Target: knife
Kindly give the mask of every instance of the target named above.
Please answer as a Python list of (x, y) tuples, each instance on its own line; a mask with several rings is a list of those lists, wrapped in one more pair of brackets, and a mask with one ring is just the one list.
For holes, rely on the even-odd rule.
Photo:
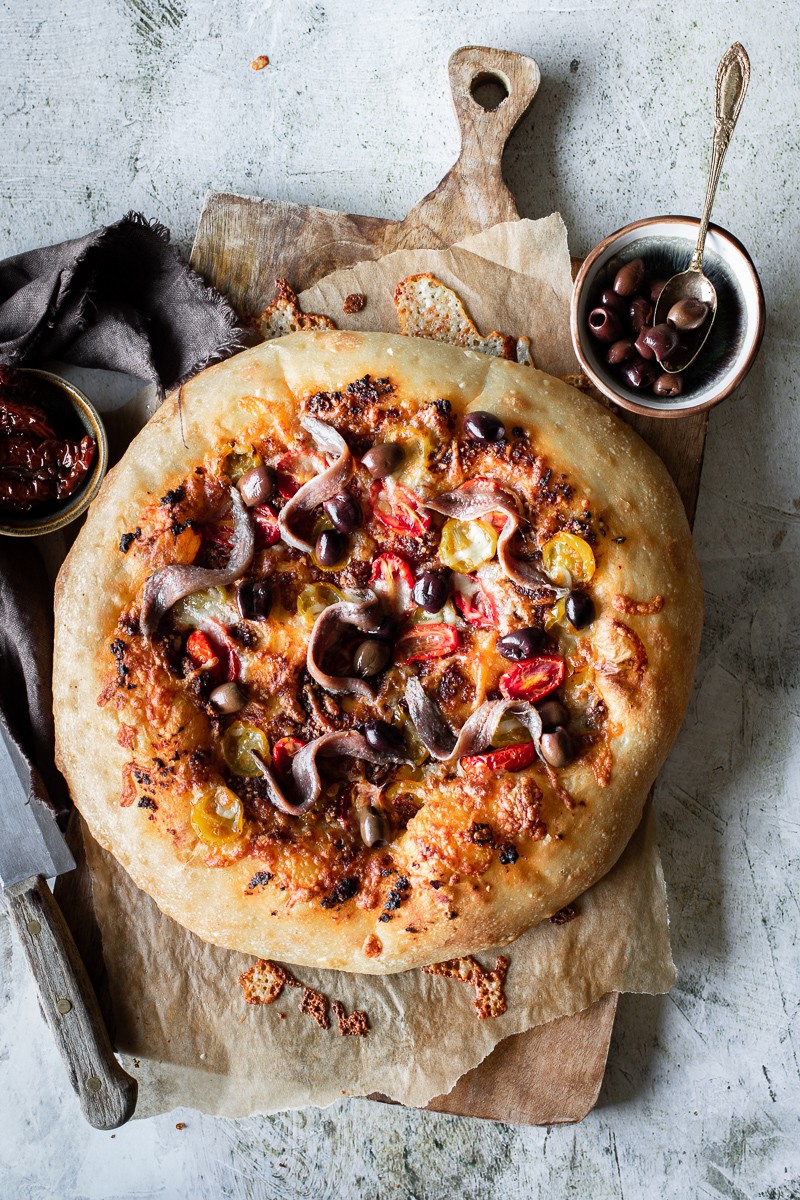
[(0, 720), (0, 887), (4, 892), (9, 915), (17, 931), (37, 987), (41, 1010), (55, 1039), (86, 1120), (96, 1129), (111, 1130), (125, 1123), (134, 1114), (138, 1083), (122, 1069), (115, 1057), (95, 993), (63, 915), (46, 880), (74, 869), (76, 864), (50, 810), (34, 788), (30, 769)]

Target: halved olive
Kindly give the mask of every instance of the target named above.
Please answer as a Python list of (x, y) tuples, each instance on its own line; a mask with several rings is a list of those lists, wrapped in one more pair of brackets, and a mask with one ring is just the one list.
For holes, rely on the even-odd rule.
[(383, 479), (390, 475), (399, 465), (403, 457), (403, 450), (397, 443), (387, 442), (375, 446), (362, 457), (362, 464), (375, 479)]
[(269, 616), (272, 606), (272, 594), (269, 582), (264, 580), (246, 580), (241, 582), (237, 589), (237, 608), (240, 616), (244, 619), (256, 621), (266, 620)]
[(516, 662), (532, 658), (541, 651), (544, 644), (545, 638), (543, 631), (537, 627), (526, 627), (512, 632), (497, 640), (496, 647), (498, 653), (508, 660)]
[(314, 555), (317, 565), (323, 569), (332, 570), (344, 565), (348, 555), (349, 545), (347, 536), (336, 529), (324, 530), (317, 537)]
[(386, 666), (392, 650), (386, 641), (370, 640), (365, 640), (357, 646), (353, 659), (353, 667), (355, 674), (363, 678), (371, 677), (378, 674)]
[(400, 731), (388, 723), (378, 719), (369, 719), (364, 726), (364, 737), (370, 747), (380, 753), (391, 754), (403, 753), (405, 748)]

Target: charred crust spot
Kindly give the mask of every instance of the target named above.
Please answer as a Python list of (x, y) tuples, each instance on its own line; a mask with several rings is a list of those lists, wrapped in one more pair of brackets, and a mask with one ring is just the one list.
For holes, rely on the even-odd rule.
[(125, 642), (119, 638), (115, 638), (110, 644), (110, 651), (116, 660), (120, 660), (123, 656), (125, 652), (126, 646)]
[(254, 890), (258, 888), (266, 886), (272, 878), (272, 874), (267, 871), (258, 871), (253, 875), (248, 884), (248, 890)]
[(160, 498), (159, 503), (162, 506), (167, 506), (171, 507), (178, 504), (185, 498), (186, 490), (184, 485), (180, 485), (176, 488), (170, 489)]
[(480, 846), (491, 846), (494, 842), (494, 832), (491, 825), (486, 823), (477, 823), (473, 822), (468, 831), (468, 839), (473, 843)]
[(567, 905), (551, 916), (550, 921), (556, 925), (563, 925), (573, 920), (577, 915), (577, 911), (573, 905)]
[(133, 542), (141, 537), (142, 532), (141, 527), (137, 526), (133, 531), (124, 533), (120, 538), (119, 543), (119, 549), (123, 554), (127, 554)]
[(509, 843), (501, 847), (499, 858), (500, 863), (504, 865), (511, 865), (517, 862), (519, 855), (516, 848), (513, 844)]
[(138, 802), (137, 807), (153, 811), (156, 811), (158, 807), (154, 799), (148, 796), (143, 796)]
[(331, 893), (322, 899), (321, 906), (327, 909), (333, 908), (341, 904), (354, 897), (360, 889), (360, 882), (358, 878), (354, 876), (350, 876), (344, 878), (337, 883)]
[(392, 920), (392, 918), (390, 914), (384, 911), (378, 919), (382, 923), (386, 923)]

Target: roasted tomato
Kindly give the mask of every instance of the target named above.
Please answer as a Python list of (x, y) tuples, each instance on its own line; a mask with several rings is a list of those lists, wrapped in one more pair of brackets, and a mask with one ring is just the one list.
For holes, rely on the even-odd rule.
[(386, 481), (375, 480), (370, 487), (370, 500), (374, 514), (380, 523), (392, 530), (409, 536), (420, 537), (430, 528), (431, 517), (418, 498), (412, 491), (390, 479)]
[(473, 576), (460, 574), (453, 574), (453, 599), (455, 607), (464, 620), (477, 628), (497, 628), (498, 620), (497, 608), (491, 595), (480, 580)]
[(595, 569), (595, 559), (590, 545), (582, 538), (574, 534), (562, 532), (549, 539), (542, 547), (542, 566), (549, 579), (559, 586), (569, 587), (578, 582), (588, 582), (593, 576)]
[(301, 739), (291, 736), (280, 738), (274, 745), (272, 757), (274, 770), (282, 780), (286, 780), (291, 774), (292, 761), (299, 751), (305, 744)]
[(326, 469), (326, 462), (321, 456), (313, 453), (289, 452), (281, 457), (275, 465), (278, 492), (283, 499), (289, 499), (295, 494), (303, 484)]
[(413, 576), (408, 563), (399, 555), (392, 553), (384, 553), (376, 558), (372, 566), (370, 585), (382, 602), (387, 612), (395, 619), (400, 619), (411, 611), (414, 606), (412, 591), (414, 584)]
[(212, 619), (207, 619), (208, 630), (195, 630), (187, 639), (186, 650), (190, 658), (200, 667), (212, 671), (214, 679), (224, 679), (231, 682), (239, 679), (241, 666), (235, 643), (222, 623)]
[(317, 618), (323, 610), (333, 604), (341, 602), (344, 598), (342, 591), (334, 585), (325, 583), (307, 585), (298, 597), (297, 606), (297, 612), (309, 626), (313, 626)]
[(490, 752), (462, 757), (460, 761), (460, 766), (466, 774), (472, 777), (483, 777), (501, 770), (518, 771), (533, 765), (537, 757), (536, 751), (532, 741), (510, 745)]
[(255, 544), (257, 549), (268, 548), (278, 543), (281, 539), (281, 535), (278, 520), (278, 514), (269, 504), (263, 503), (252, 508), (251, 513), (255, 528)]
[(231, 790), (223, 786), (217, 786), (204, 793), (191, 803), (190, 821), (193, 829), (203, 843), (214, 848), (226, 849), (240, 840), (243, 830), (243, 808), (240, 800)]
[(494, 557), (497, 546), (497, 534), (492, 525), (482, 520), (459, 521), (452, 519), (446, 522), (443, 528), (439, 548), (439, 557), (444, 564), (456, 571), (469, 574)]
[(407, 665), (414, 662), (443, 657), (451, 653), (457, 648), (459, 641), (458, 631), (452, 626), (444, 623), (419, 623), (404, 632), (396, 643), (395, 654), (395, 662), (401, 665)]
[(499, 685), (502, 695), (507, 699), (519, 699), (534, 703), (548, 695), (562, 684), (565, 676), (565, 664), (563, 659), (556, 655), (540, 655), (533, 658), (521, 661), (499, 679)]
[(240, 721), (235, 721), (225, 732), (222, 739), (222, 752), (227, 764), (235, 774), (247, 777), (258, 777), (261, 773), (261, 769), (250, 751), (255, 751), (259, 758), (269, 765), (270, 758), (269, 743), (266, 734), (256, 726)]

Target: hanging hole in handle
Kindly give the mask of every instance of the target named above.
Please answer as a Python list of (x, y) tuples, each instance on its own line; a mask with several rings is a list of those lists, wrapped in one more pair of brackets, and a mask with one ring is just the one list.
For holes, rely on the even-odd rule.
[(470, 88), (470, 92), (473, 99), (479, 107), (488, 112), (496, 110), (509, 96), (510, 90), (508, 81), (498, 74), (493, 72), (481, 72), (473, 78)]

